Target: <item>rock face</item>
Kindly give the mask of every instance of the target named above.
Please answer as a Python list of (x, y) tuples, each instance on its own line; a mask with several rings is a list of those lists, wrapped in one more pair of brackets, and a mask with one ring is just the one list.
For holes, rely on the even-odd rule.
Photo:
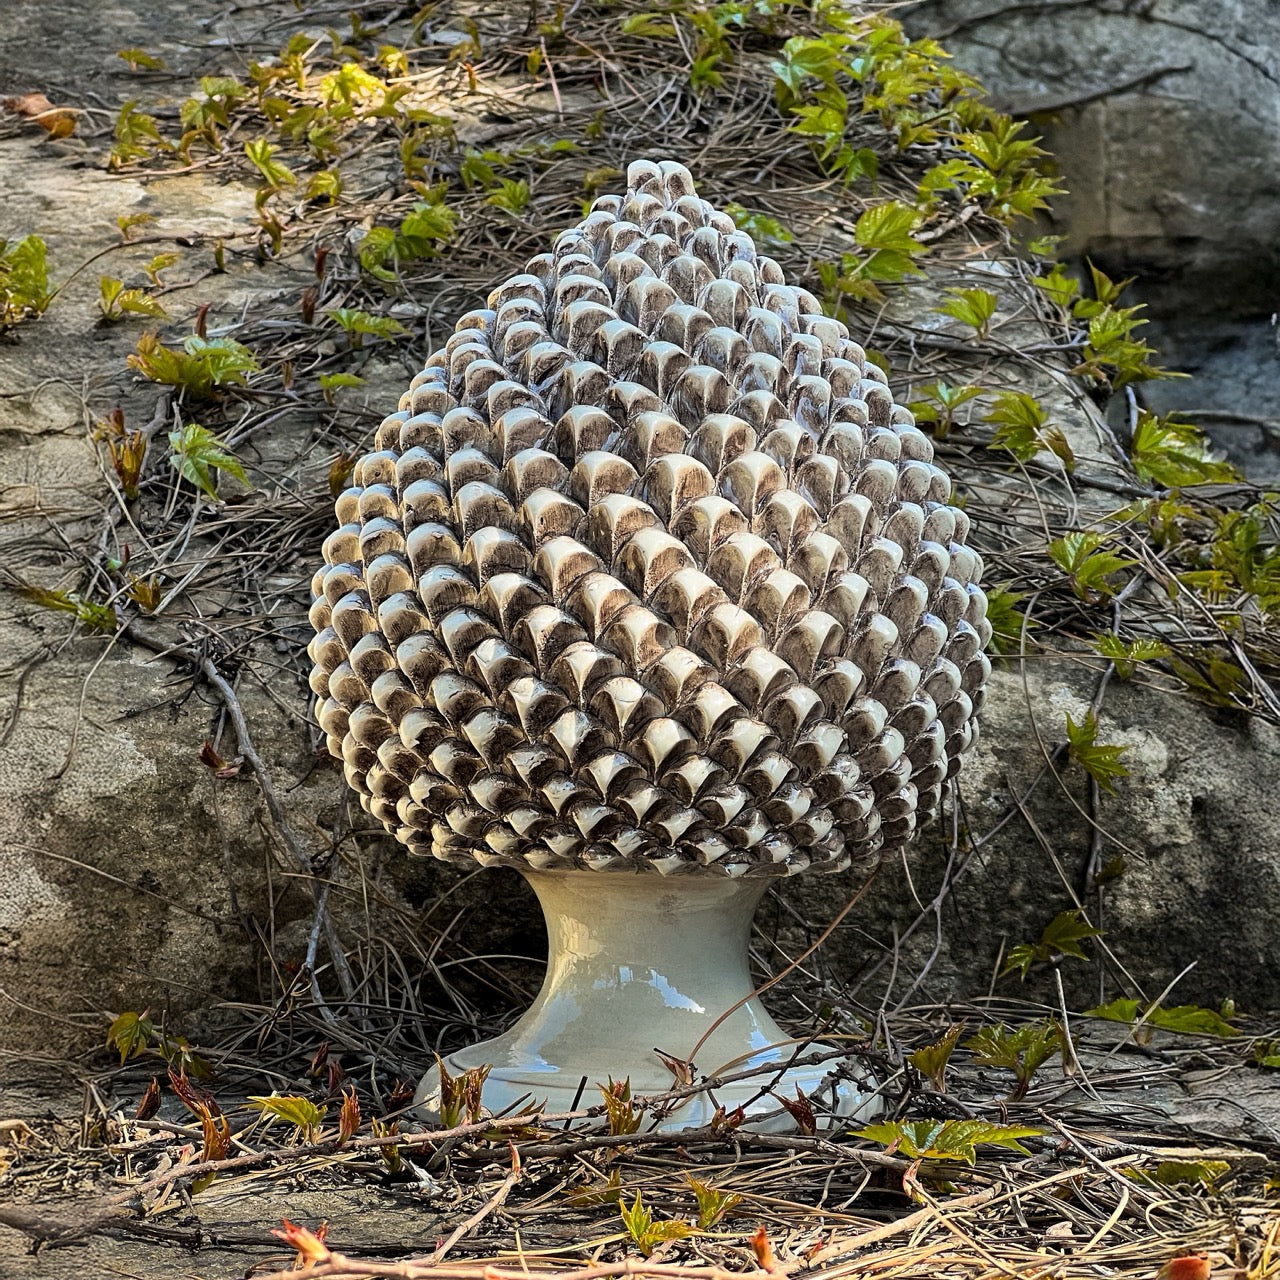
[(1044, 135), (1062, 170), (1068, 194), (1055, 202), (1055, 220), (1067, 236), (1066, 250), (1092, 256), (1109, 269), (1141, 272), (1146, 294), (1168, 311), (1180, 304), (1238, 314), (1275, 311), (1280, 272), (1280, 8), (1268, 0), (1236, 0), (1208, 5), (1192, 0), (1096, 0), (1047, 5), (993, 5), (987, 0), (930, 0), (911, 8), (907, 21), (915, 33), (940, 37), (961, 66), (982, 78), (997, 105), (1020, 114), (1045, 113)]
[[(835, 946), (830, 964), (842, 976), (876, 970), (872, 988), (878, 995), (889, 979), (891, 939), (914, 930), (902, 945), (890, 1004), (907, 997), (919, 972), (930, 965), (924, 991), (963, 998), (988, 987), (1003, 949), (1036, 939), (1053, 917), (1078, 901), (1088, 909), (1115, 958), (1104, 962), (1110, 993), (1116, 982), (1136, 982), (1152, 1000), (1188, 965), (1194, 965), (1165, 1002), (1217, 1005), (1228, 996), (1249, 1010), (1280, 1007), (1280, 977), (1274, 965), (1274, 923), (1247, 902), (1275, 901), (1280, 889), (1274, 786), (1280, 775), (1280, 733), (1274, 727), (1134, 683), (1112, 680), (1105, 695), (1098, 740), (1123, 746), (1129, 776), (1092, 808), (1086, 776), (1058, 754), (1049, 770), (1045, 760), (1061, 742), (1066, 715), (1081, 723), (1097, 688), (1100, 671), (1072, 661), (1036, 661), (1023, 670), (999, 663), (990, 682), (982, 735), (960, 779), (957, 824), (978, 845), (969, 865), (948, 838), (949, 816), (911, 852), (909, 887), (901, 867), (885, 866), (856, 916), (863, 936)], [(787, 882), (783, 892), (806, 919), (824, 920), (857, 885), (856, 877), (844, 877), (837, 883)], [(1060, 969), (1068, 1000), (1077, 1008), (1099, 1003), (1099, 966), (1068, 959)], [(1021, 986), (1016, 976), (1003, 979), (995, 989), (1006, 995), (1036, 995), (1055, 1001), (1055, 984), (1042, 974)], [(1119, 875), (1106, 884), (1104, 909), (1090, 876), (1105, 867)], [(940, 888), (955, 879), (938, 914), (929, 909)]]
[[(0, 612), (0, 1042), (6, 1062), (101, 1044), (106, 1012), (148, 1008), (188, 1034), (217, 1001), (279, 995), (273, 975), (289, 976), (305, 960), (314, 908), (265, 821), (260, 794), (250, 773), (216, 785), (198, 753), (209, 738), (228, 756), (236, 750), (219, 701), (188, 669), (120, 639), (69, 635), (70, 622), (4, 593)], [(978, 843), (970, 859), (949, 849), (950, 811), (915, 840), (907, 873), (893, 860), (825, 955), (835, 977), (887, 981), (893, 932), (906, 936), (891, 999), (902, 999), (932, 956), (931, 968), (914, 995), (986, 991), (1003, 945), (1030, 940), (1087, 885), (1091, 868), (1122, 854), (1126, 870), (1108, 885), (1100, 922), (1119, 961), (1153, 997), (1191, 960), (1200, 961), (1173, 998), (1213, 1002), (1230, 993), (1245, 1007), (1280, 1006), (1270, 907), (1280, 892), (1280, 844), (1272, 797), (1280, 770), (1280, 745), (1272, 728), (1114, 679), (1102, 704), (1099, 740), (1129, 745), (1130, 778), (1092, 814), (1108, 836), (1095, 848), (1089, 796), (1078, 768), (1054, 756), (1064, 787), (1040, 769), (1064, 724), (1093, 698), (1098, 674), (1084, 661), (1038, 658), (995, 670), (956, 824)], [(449, 934), (444, 956), (476, 951), (537, 954), (536, 909), (514, 871), (465, 876), (431, 858), (410, 860), (350, 803), (350, 790), (307, 724), (308, 688), (272, 654), (270, 693), (246, 677), (237, 684), (250, 728), (292, 825), (321, 854), (338, 849), (331, 902), (344, 938), (369, 950), (400, 946), (414, 968), (411, 930)], [(69, 280), (49, 314), (0, 351), (0, 442), (5, 452), (5, 568), (27, 569), (36, 505), (63, 523), (98, 519), (107, 494), (100, 455), (87, 439), (80, 387), (92, 388), (91, 414), (122, 404), (131, 425), (149, 421), (158, 395), (123, 368), (139, 330), (97, 327), (98, 284), (91, 270)], [(42, 143), (0, 138), (7, 216), (18, 232), (42, 228), (58, 265), (110, 248), (112, 271), (140, 273), (155, 247), (120, 248), (115, 218), (144, 210), (160, 214), (157, 230), (217, 238), (253, 218), (253, 191), (196, 175), (142, 185), (66, 166)], [(192, 310), (207, 301), (233, 319), (274, 287), (296, 297), (315, 277), (231, 262), (232, 271), (200, 281), (181, 295)], [(817, 930), (856, 887), (857, 872), (789, 879), (783, 890)], [(1094, 427), (1060, 388), (1032, 387), (1083, 459)], [(414, 370), (366, 371), (369, 421), (391, 411)], [(306, 639), (305, 588), (319, 560), (317, 554), (292, 566), (293, 615), (284, 619), (300, 653)], [(908, 305), (923, 334), (940, 322), (929, 310), (951, 280), (932, 282)], [(1070, 998), (1093, 1001), (1092, 969), (1071, 961), (1062, 970)], [(944, 879), (964, 866), (936, 920), (927, 908)], [(321, 449), (310, 474), (319, 493), (331, 454)], [(1000, 304), (1003, 313), (1035, 316), (1025, 297)], [(1035, 978), (1025, 989), (1054, 999), (1054, 984)], [(419, 908), (442, 900), (447, 907), (422, 924)], [(1016, 288), (1014, 278), (991, 275), (991, 288)], [(100, 62), (129, 41), (114, 35)]]

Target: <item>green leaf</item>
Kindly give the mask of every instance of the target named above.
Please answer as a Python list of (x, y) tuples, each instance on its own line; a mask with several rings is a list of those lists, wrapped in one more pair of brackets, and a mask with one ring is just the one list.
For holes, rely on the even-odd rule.
[(448, 240), (455, 233), (457, 218), (456, 212), (438, 201), (418, 202), (402, 222), (397, 239), (397, 252), (401, 258), (429, 256), (437, 251), (436, 243)]
[(393, 317), (380, 315), (353, 308), (339, 308), (328, 310), (324, 313), (334, 320), (352, 339), (352, 346), (358, 346), (360, 337), (366, 335), (389, 339), (406, 334), (410, 331)]
[(741, 1195), (720, 1190), (690, 1174), (685, 1174), (685, 1180), (693, 1191), (698, 1209), (697, 1229), (706, 1231), (717, 1225), (725, 1215), (733, 1210), (742, 1200)]
[(248, 1104), (264, 1114), (289, 1124), (309, 1142), (314, 1142), (327, 1110), (302, 1096), (282, 1096), (274, 1093), (269, 1096), (249, 1096)]
[(947, 411), (952, 412), (962, 405), (983, 395), (983, 388), (972, 384), (953, 386), (941, 381), (920, 387), (920, 394), (935, 402)]
[(245, 154), (261, 173), (269, 188), (276, 190), (296, 184), (296, 177), (286, 164), (274, 158), (280, 148), (263, 139), (255, 139), (244, 142)]
[(1149, 1024), (1171, 1032), (1183, 1034), (1201, 1034), (1228, 1037), (1235, 1037), (1241, 1033), (1214, 1010), (1194, 1005), (1181, 1005), (1168, 1008), (1157, 1007), (1148, 1014), (1147, 1020)]
[(1093, 311), (1099, 305), (1082, 299), (1072, 308), (1078, 316), (1090, 312), (1084, 362), (1071, 371), (1074, 375), (1084, 375), (1115, 389), (1133, 382), (1176, 376), (1149, 363), (1147, 358), (1155, 354), (1154, 349), (1133, 336), (1137, 328), (1147, 322), (1136, 317), (1140, 307), (1121, 308), (1105, 305)]
[(610, 1076), (608, 1086), (596, 1084), (604, 1099), (609, 1131), (611, 1135), (624, 1135), (637, 1132), (643, 1119), (643, 1112), (636, 1109), (632, 1099), (629, 1077), (620, 1082), (615, 1082)]
[(239, 342), (226, 337), (211, 339), (202, 338), (198, 335), (190, 335), (184, 340), (183, 349), (186, 354), (206, 370), (213, 385), (244, 384), (247, 374), (259, 371), (258, 362), (251, 351)]
[(109, 166), (115, 168), (150, 155), (155, 151), (171, 149), (171, 145), (161, 135), (154, 117), (136, 110), (137, 100), (125, 101), (121, 107), (114, 126), (115, 144), (110, 154)]
[(674, 23), (661, 13), (648, 12), (630, 15), (622, 21), (620, 28), (623, 34), (656, 39), (674, 39), (677, 33)]
[(855, 240), (859, 245), (872, 250), (893, 252), (909, 256), (927, 252), (927, 246), (913, 236), (922, 219), (918, 210), (895, 199), (868, 208), (859, 218), (855, 226)]
[(226, 472), (248, 487), (249, 481), (239, 460), (224, 448), (214, 433), (196, 423), (187, 423), (181, 429), (168, 433), (171, 449), (170, 462), (183, 479), (194, 485), (212, 499), (216, 499), (217, 491), (213, 475), (215, 471)]
[(248, 348), (230, 338), (205, 339), (193, 334), (186, 339), (182, 350), (165, 347), (154, 333), (147, 333), (139, 339), (135, 353), (128, 355), (127, 364), (151, 380), (173, 386), (197, 398), (208, 398), (218, 386), (244, 384), (247, 374), (257, 372), (260, 366)]
[(723, 73), (718, 69), (723, 64), (723, 58), (717, 51), (695, 59), (690, 67), (689, 79), (691, 87), (699, 93), (709, 89), (723, 89), (725, 82)]
[(1253, 1045), (1250, 1060), (1255, 1065), (1267, 1069), (1280, 1069), (1280, 1041), (1274, 1040), (1260, 1040)]
[(782, 60), (770, 63), (776, 79), (791, 92), (798, 93), (802, 88), (806, 79), (815, 78), (827, 85), (835, 86), (840, 69), (835, 47), (826, 40), (792, 36), (784, 45), (782, 51)]
[(467, 151), (460, 162), (459, 174), (464, 186), (469, 189), (480, 187), (486, 188), (496, 185), (498, 180), (493, 163), (506, 163), (508, 158), (500, 153)]
[(980, 288), (950, 290), (948, 299), (936, 310), (940, 313), (951, 317), (974, 330), (977, 340), (985, 340), (988, 335), (990, 321), (995, 312), (998, 300), (996, 294)]
[(638, 1190), (633, 1204), (628, 1208), (624, 1201), (620, 1203), (619, 1208), (623, 1223), (634, 1244), (647, 1257), (659, 1244), (668, 1240), (681, 1238), (692, 1234), (692, 1228), (688, 1223), (676, 1221), (655, 1222), (652, 1213), (643, 1203), (641, 1194)]
[(515, 216), (522, 214), (529, 206), (531, 195), (529, 183), (523, 179), (500, 179), (495, 187), (487, 197), (486, 202)]
[(1003, 391), (995, 397), (984, 421), (997, 427), (988, 448), (1005, 448), (1021, 461), (1028, 461), (1043, 449), (1057, 456), (1068, 473), (1074, 472), (1075, 456), (1061, 428), (1048, 425), (1047, 413), (1039, 401), (1028, 393), (1017, 391)]
[(177, 263), (180, 259), (178, 253), (164, 252), (154, 255), (144, 266), (144, 270), (154, 285), (161, 288), (164, 282), (159, 278), (159, 272)]
[(1167, 1187), (1183, 1185), (1202, 1186), (1213, 1189), (1221, 1178), (1230, 1171), (1231, 1165), (1225, 1161), (1205, 1160), (1201, 1161), (1161, 1161), (1154, 1170), (1123, 1169), (1125, 1175), (1136, 1180)]
[(340, 171), (335, 167), (317, 171), (309, 176), (304, 192), (305, 198), (310, 201), (323, 199), (332, 204), (339, 198), (344, 188)]
[(953, 158), (933, 166), (925, 172), (918, 186), (919, 195), (926, 201), (939, 192), (957, 190), (962, 184), (970, 182), (982, 172), (979, 168), (968, 161), (958, 158)]
[(326, 392), (363, 385), (365, 381), (361, 376), (346, 372), (339, 372), (320, 375), (319, 382), (321, 388)]
[(1067, 574), (1074, 593), (1086, 603), (1097, 603), (1114, 595), (1116, 590), (1110, 580), (1113, 575), (1133, 566), (1137, 562), (1101, 548), (1103, 540), (1101, 536), (1088, 530), (1069, 534), (1050, 543), (1048, 549), (1049, 557)]
[(0, 240), (0, 331), (15, 326), (25, 319), (42, 314), (49, 304), (49, 291), (46, 244), (41, 236), (28, 235), (10, 247), (7, 241)]
[(1001, 976), (1017, 971), (1024, 981), (1033, 963), (1047, 962), (1061, 956), (1082, 959), (1088, 959), (1080, 944), (1084, 939), (1101, 936), (1101, 931), (1087, 924), (1080, 908), (1073, 908), (1059, 913), (1044, 929), (1038, 942), (1019, 944), (1011, 948)]
[(736, 226), (747, 233), (758, 243), (770, 243), (785, 244), (794, 242), (794, 235), (786, 226), (776, 219), (764, 213), (750, 211), (739, 204), (731, 203), (725, 206), (724, 210), (734, 221)]
[(104, 318), (108, 320), (120, 319), (127, 313), (162, 319), (166, 317), (166, 313), (159, 302), (141, 289), (125, 289), (122, 280), (104, 275), (100, 277), (100, 309)]
[(1133, 277), (1115, 283), (1093, 263), (1089, 261), (1090, 280), (1094, 293), (1094, 299), (1082, 299), (1075, 309), (1077, 316), (1084, 318), (1096, 315), (1108, 307), (1116, 307), (1123, 293), (1133, 281)]
[(930, 1081), (936, 1091), (940, 1093), (945, 1092), (945, 1081), (946, 1069), (965, 1024), (961, 1022), (953, 1024), (939, 1040), (908, 1055), (908, 1062)]
[(1230, 463), (1213, 460), (1203, 434), (1192, 424), (1174, 421), (1168, 416), (1159, 416), (1142, 409), (1134, 428), (1130, 452), (1135, 471), (1141, 479), (1168, 488), (1180, 488), (1199, 484), (1236, 481), (1240, 477)]
[(1080, 764), (1105, 793), (1116, 795), (1116, 780), (1129, 776), (1129, 771), (1120, 761), (1121, 755), (1129, 749), (1127, 745), (1098, 744), (1096, 740), (1099, 726), (1096, 713), (1090, 708), (1081, 724), (1077, 724), (1068, 712), (1066, 719), (1070, 758)]
[(1024, 632), (1028, 635), (1038, 624), (1033, 620), (1028, 620), (1020, 606), (1027, 597), (1024, 593), (1019, 593), (997, 586), (986, 590), (987, 602), (986, 617), (992, 628), (992, 638), (989, 647), (998, 654), (1010, 654), (1018, 651), (1022, 643)]
[(1152, 661), (1167, 658), (1172, 654), (1172, 649), (1162, 641), (1148, 638), (1141, 638), (1126, 642), (1114, 633), (1103, 633), (1095, 637), (1095, 647), (1098, 653), (1112, 662), (1118, 675), (1123, 679), (1131, 678), (1140, 662)]
[(1141, 1004), (1137, 999), (1119, 997), (1106, 1004), (1085, 1010), (1083, 1016), (1129, 1024), (1136, 1022)]
[(1183, 1005), (1167, 1008), (1157, 1005), (1149, 1007), (1142, 1014), (1139, 1000), (1126, 998), (1117, 998), (1109, 1003), (1084, 1011), (1086, 1016), (1133, 1025), (1141, 1020), (1146, 1025), (1178, 1034), (1192, 1034), (1209, 1035), (1227, 1038), (1238, 1036), (1240, 1032), (1217, 1011), (1196, 1005)]
[(1079, 284), (1067, 271), (1063, 263), (1055, 263), (1048, 275), (1032, 277), (1033, 282), (1056, 306), (1068, 307), (1079, 290)]
[(319, 382), (325, 401), (332, 406), (335, 402), (336, 392), (342, 389), (363, 385), (365, 380), (358, 375), (346, 372), (338, 372), (320, 375)]
[[(440, 244), (452, 237), (456, 228), (456, 213), (442, 202), (446, 190), (443, 186), (427, 189), (429, 199), (416, 204), (397, 229), (377, 226), (371, 229), (360, 243), (358, 253), (362, 268), (383, 281), (393, 281), (396, 277), (395, 271), (402, 263), (438, 256)], [(416, 184), (419, 190), (424, 190), (421, 184)]]
[(320, 83), (320, 90), (324, 103), (331, 107), (338, 104), (356, 114), (367, 113), (384, 102), (388, 88), (384, 81), (353, 62), (347, 62), (337, 71), (324, 76)]
[(1175, 675), (1198, 697), (1217, 706), (1238, 708), (1250, 688), (1250, 678), (1241, 667), (1206, 648), (1192, 653), (1181, 651), (1170, 657), (1169, 664)]
[(24, 582), (19, 582), (14, 589), (23, 598), (43, 608), (71, 614), (84, 626), (106, 633), (114, 633), (119, 622), (114, 606), (84, 599), (76, 593), (38, 587)]
[(1012, 1071), (1018, 1084), (1010, 1095), (1011, 1102), (1025, 1097), (1036, 1070), (1056, 1054), (1062, 1054), (1067, 1040), (1065, 1030), (1055, 1018), (1044, 1020), (1009, 1029), (1002, 1023), (982, 1028), (966, 1042), (966, 1047), (971, 1050), (979, 1063)]
[(126, 48), (117, 51), (116, 56), (123, 60), (132, 71), (144, 70), (162, 71), (165, 67), (165, 63), (161, 58), (150, 54), (140, 48)]
[(155, 1030), (145, 1011), (141, 1014), (130, 1011), (118, 1015), (111, 1024), (107, 1032), (106, 1047), (113, 1048), (119, 1052), (121, 1065), (142, 1052), (148, 1045), (155, 1034)]
[(921, 387), (917, 393), (921, 398), (909, 402), (908, 407), (919, 425), (933, 425), (935, 438), (944, 439), (955, 424), (955, 414), (959, 408), (984, 394), (984, 388), (973, 385), (952, 386), (945, 382), (939, 381)]
[(980, 1145), (998, 1146), (1028, 1157), (1032, 1153), (1019, 1142), (1023, 1138), (1043, 1136), (1043, 1130), (1025, 1126), (1002, 1126), (979, 1120), (926, 1120), (877, 1123), (855, 1132), (854, 1136), (900, 1151), (910, 1159), (960, 1160), (973, 1167), (976, 1160), (976, 1147)]
[(1102, 931), (1089, 925), (1078, 908), (1072, 908), (1058, 914), (1043, 931), (1041, 942), (1052, 952), (1084, 960), (1088, 957), (1078, 944), (1085, 939), (1100, 936)]
[(1026, 245), (1027, 251), (1033, 256), (1043, 258), (1052, 258), (1056, 253), (1058, 247), (1066, 237), (1058, 235), (1047, 235), (1030, 239)]

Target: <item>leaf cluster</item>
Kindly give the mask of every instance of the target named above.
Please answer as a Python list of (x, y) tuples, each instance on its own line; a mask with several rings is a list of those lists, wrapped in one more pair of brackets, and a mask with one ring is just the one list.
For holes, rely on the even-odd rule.
[(879, 283), (900, 281), (907, 276), (923, 274), (915, 259), (928, 252), (928, 246), (915, 235), (924, 219), (920, 211), (901, 201), (891, 200), (870, 207), (859, 216), (854, 229), (854, 239), (860, 251), (843, 255), (839, 262), (819, 261), (816, 266), (829, 310), (838, 313), (846, 300), (879, 301), (884, 298)]
[(395, 281), (400, 265), (437, 256), (442, 246), (455, 234), (457, 222), (456, 212), (443, 203), (445, 188), (432, 188), (427, 192), (428, 198), (416, 203), (397, 228), (379, 226), (371, 228), (359, 245), (358, 254), (361, 268), (382, 281)]
[(983, 395), (983, 388), (969, 384), (954, 387), (941, 380), (919, 388), (917, 394), (920, 398), (909, 402), (908, 406), (919, 426), (932, 426), (934, 438), (945, 439), (955, 425), (955, 414), (958, 409)]
[(749, 210), (736, 202), (730, 202), (724, 208), (724, 212), (732, 218), (736, 226), (747, 233), (758, 243), (790, 244), (795, 240), (794, 233), (780, 221), (762, 212)]
[(698, 1211), (697, 1226), (699, 1230), (708, 1230), (714, 1227), (742, 1201), (741, 1195), (719, 1189), (687, 1173), (684, 1177), (694, 1194)]
[(1178, 1034), (1197, 1034), (1229, 1038), (1238, 1036), (1240, 1032), (1220, 1012), (1197, 1005), (1183, 1005), (1166, 1008), (1156, 1004), (1144, 1007), (1139, 1000), (1123, 997), (1085, 1011), (1086, 1016), (1132, 1025), (1140, 1023), (1145, 1027), (1161, 1029)]
[(171, 448), (170, 463), (182, 478), (212, 499), (218, 498), (214, 472), (225, 472), (247, 486), (249, 482), (242, 465), (234, 455), (225, 448), (214, 433), (196, 423), (189, 423), (169, 433), (168, 437)]
[(1037, 1070), (1055, 1055), (1065, 1055), (1067, 1036), (1062, 1024), (1055, 1019), (1046, 1019), (1009, 1029), (1003, 1022), (982, 1028), (964, 1043), (980, 1064), (1012, 1071), (1017, 1082), (1009, 1097), (1009, 1101), (1019, 1101), (1025, 1096)]
[(997, 654), (1004, 655), (1014, 653), (1020, 649), (1024, 634), (1029, 634), (1038, 624), (1027, 616), (1021, 606), (1027, 598), (1025, 594), (1016, 592), (1004, 587), (994, 586), (986, 590), (987, 602), (987, 619), (993, 632), (988, 647)]
[[(294, 1095), (283, 1096), (274, 1092), (269, 1096), (249, 1096), (248, 1104), (266, 1116), (293, 1126), (295, 1135), (310, 1144), (316, 1141), (326, 1113), (325, 1108), (302, 1096)], [(359, 1112), (357, 1103), (356, 1113), (357, 1119)]]
[(183, 1081), (188, 1078), (207, 1079), (212, 1076), (212, 1068), (207, 1059), (195, 1052), (185, 1036), (175, 1036), (155, 1025), (149, 1017), (149, 1009), (142, 1012), (128, 1011), (114, 1017), (108, 1029), (105, 1045), (119, 1053), (121, 1065), (148, 1052), (155, 1052), (168, 1064), (171, 1076), (177, 1073)]
[[(1121, 761), (1121, 756), (1129, 749), (1127, 745), (1099, 743), (1097, 739), (1099, 728), (1097, 714), (1091, 707), (1079, 724), (1068, 713), (1066, 720), (1068, 751), (1071, 760), (1080, 765), (1104, 792), (1112, 795), (1116, 794), (1116, 781), (1129, 776), (1129, 770)], [(1065, 954), (1078, 954), (1058, 947)], [(1067, 930), (1070, 926), (1064, 923), (1063, 929)], [(1095, 936), (1088, 933), (1080, 936)]]
[(908, 1062), (928, 1080), (939, 1094), (945, 1092), (946, 1069), (960, 1036), (964, 1029), (965, 1023), (954, 1023), (939, 1040), (908, 1055)]
[(114, 633), (119, 623), (114, 605), (85, 599), (77, 593), (41, 587), (20, 581), (13, 588), (20, 597), (42, 608), (57, 612), (68, 613), (88, 629), (105, 633)]
[(996, 311), (998, 300), (996, 294), (982, 288), (952, 289), (942, 304), (936, 309), (939, 313), (955, 319), (973, 330), (976, 340), (983, 341), (988, 337), (990, 322)]
[(127, 357), (127, 364), (152, 381), (168, 385), (195, 399), (209, 399), (219, 387), (244, 384), (249, 374), (258, 372), (260, 367), (253, 353), (241, 343), (226, 337), (210, 339), (193, 334), (186, 338), (181, 349), (164, 346), (155, 333), (146, 333), (139, 339), (135, 352)]
[(108, 159), (109, 168), (117, 169), (159, 153), (173, 151), (173, 145), (162, 136), (154, 116), (138, 110), (137, 100), (130, 100), (121, 105), (113, 129), (115, 142)]
[[(408, 333), (406, 327), (392, 317), (373, 313), (354, 308), (337, 308), (324, 312), (347, 334), (353, 348), (359, 348), (365, 335), (389, 340)], [(331, 387), (356, 385), (361, 381), (357, 376), (354, 383), (346, 380), (354, 376), (347, 374), (326, 375), (332, 379), (327, 385)]]
[(637, 1191), (634, 1201), (629, 1208), (624, 1202), (618, 1207), (623, 1224), (634, 1245), (647, 1257), (663, 1242), (691, 1235), (694, 1229), (687, 1223), (679, 1220), (655, 1221), (652, 1212), (643, 1202), (641, 1193)]
[(131, 431), (126, 428), (123, 410), (118, 407), (105, 419), (100, 420), (96, 423), (93, 440), (107, 443), (109, 460), (120, 483), (124, 497), (130, 502), (138, 497), (141, 474), (146, 455), (146, 441), (142, 431)]
[(1027, 392), (1007, 390), (999, 393), (994, 397), (985, 417), (987, 423), (997, 428), (988, 446), (993, 449), (1006, 449), (1021, 461), (1029, 461), (1042, 451), (1047, 451), (1058, 458), (1068, 473), (1074, 472), (1076, 457), (1062, 429), (1049, 423), (1047, 412), (1038, 400)]
[(1091, 531), (1081, 531), (1068, 534), (1051, 542), (1048, 547), (1048, 553), (1052, 561), (1066, 574), (1073, 591), (1079, 599), (1089, 604), (1096, 604), (1109, 599), (1116, 594), (1117, 589), (1112, 580), (1113, 576), (1133, 566), (1136, 562), (1103, 547), (1104, 536)]
[(1124, 680), (1133, 677), (1139, 663), (1169, 658), (1173, 651), (1167, 644), (1159, 640), (1141, 637), (1126, 641), (1114, 633), (1110, 632), (1095, 636), (1095, 647), (1098, 653), (1112, 663), (1118, 676)]
[(856, 1132), (854, 1136), (883, 1145), (892, 1151), (899, 1151), (910, 1159), (960, 1160), (972, 1167), (976, 1161), (976, 1148), (980, 1145), (997, 1146), (1025, 1156), (1032, 1155), (1019, 1139), (1043, 1136), (1043, 1131), (1034, 1127), (999, 1125), (976, 1119), (927, 1119), (887, 1122), (868, 1126)]
[(1101, 936), (1101, 931), (1088, 924), (1079, 908), (1073, 908), (1059, 913), (1043, 930), (1038, 942), (1017, 944), (1010, 949), (1001, 977), (1016, 971), (1024, 981), (1033, 964), (1054, 961), (1060, 958), (1070, 957), (1084, 960), (1089, 957), (1079, 944), (1085, 939)]
[(638, 1131), (644, 1114), (636, 1109), (632, 1097), (629, 1078), (617, 1083), (610, 1078), (608, 1085), (597, 1085), (604, 1099), (609, 1134), (616, 1136), (633, 1134)]
[(446, 1128), (453, 1128), (464, 1122), (474, 1124), (479, 1122), (483, 1114), (483, 1086), (492, 1068), (490, 1064), (470, 1068), (455, 1076), (450, 1073), (441, 1058), (437, 1054), (437, 1069), (439, 1078), (441, 1123)]
[(1240, 479), (1231, 464), (1212, 458), (1202, 432), (1192, 424), (1174, 421), (1171, 415), (1159, 416), (1145, 409), (1140, 411), (1130, 443), (1130, 456), (1137, 474), (1145, 481), (1170, 489), (1210, 483), (1224, 483)]
[(104, 275), (100, 279), (100, 294), (99, 307), (104, 320), (110, 322), (122, 319), (129, 315), (135, 315), (158, 319), (167, 319), (165, 308), (153, 297), (142, 288), (126, 288), (120, 279)]
[(50, 302), (46, 243), (42, 237), (32, 234), (14, 243), (0, 239), (0, 335), (24, 321), (41, 315)]
[(1149, 1185), (1164, 1187), (1188, 1186), (1214, 1189), (1223, 1176), (1230, 1172), (1231, 1167), (1228, 1162), (1217, 1160), (1172, 1160), (1159, 1162), (1153, 1170), (1129, 1168), (1122, 1171), (1126, 1176)]

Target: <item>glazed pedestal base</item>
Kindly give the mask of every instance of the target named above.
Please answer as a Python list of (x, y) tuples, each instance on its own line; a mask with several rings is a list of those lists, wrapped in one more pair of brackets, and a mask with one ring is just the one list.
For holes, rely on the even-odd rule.
[[(775, 1065), (748, 1080), (732, 1082), (674, 1103), (658, 1128), (673, 1130), (706, 1125), (720, 1106), (729, 1112), (742, 1105), (749, 1129), (791, 1130), (796, 1122), (765, 1089), (794, 1100), (797, 1086), (810, 1097), (820, 1120), (870, 1118), (880, 1110), (871, 1080), (861, 1086), (829, 1078), (837, 1058), (812, 1066), (785, 1066), (793, 1058), (831, 1050), (828, 1045), (798, 1042), (786, 1036), (752, 992), (747, 952), (752, 918), (768, 882), (692, 875), (675, 881), (656, 876), (590, 872), (526, 872), (545, 913), (550, 955), (542, 990), (528, 1011), (503, 1035), (451, 1054), (444, 1061), (451, 1076), (482, 1065), (492, 1066), (483, 1089), (483, 1106), (491, 1115), (536, 1101), (553, 1114), (600, 1104), (598, 1085), (630, 1078), (632, 1096), (662, 1093), (676, 1087), (672, 1073), (655, 1050), (686, 1061), (696, 1052), (693, 1081)], [(421, 1082), (414, 1101), (422, 1118), (439, 1121), (439, 1076), (433, 1067)]]

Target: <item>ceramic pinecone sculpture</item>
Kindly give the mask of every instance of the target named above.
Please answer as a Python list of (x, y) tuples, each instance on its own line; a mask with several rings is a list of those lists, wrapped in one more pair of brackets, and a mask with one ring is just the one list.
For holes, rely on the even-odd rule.
[(699, 198), (684, 166), (640, 161), (629, 168), (627, 195), (598, 198), (588, 216), (459, 322), (356, 465), (313, 584), (312, 684), (328, 746), (367, 809), (416, 854), (539, 870), (582, 869), (772, 876), (866, 864), (909, 841), (974, 738), (990, 666), (980, 557), (965, 545), (969, 523), (923, 435), (858, 345), (724, 214)]

